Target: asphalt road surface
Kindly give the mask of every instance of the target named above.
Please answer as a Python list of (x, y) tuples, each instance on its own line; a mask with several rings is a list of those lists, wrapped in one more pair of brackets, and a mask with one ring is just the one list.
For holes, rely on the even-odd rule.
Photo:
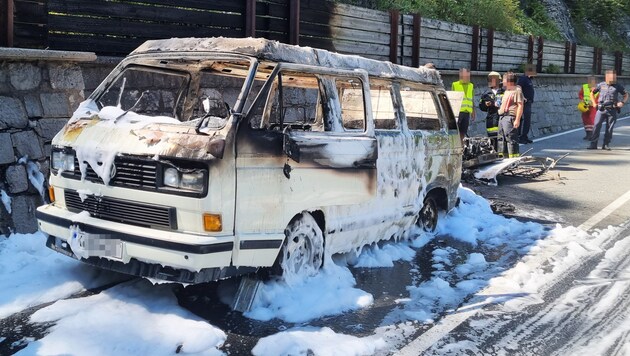
[[(505, 210), (506, 214), (524, 220), (534, 220), (540, 223), (570, 225), (592, 232), (611, 226), (620, 226), (619, 230), (604, 243), (601, 250), (595, 251), (578, 260), (543, 293), (540, 302), (515, 310), (499, 304), (492, 304), (473, 310), (447, 315), (435, 325), (399, 351), (398, 355), (440, 355), (444, 354), (489, 355), (630, 355), (630, 253), (630, 166), (630, 119), (617, 122), (611, 151), (586, 149), (588, 142), (581, 140), (585, 133), (581, 130), (538, 140), (530, 145), (521, 146), (521, 150), (532, 148), (529, 155), (557, 157), (569, 152), (568, 157), (560, 161), (556, 169), (542, 178), (530, 180), (514, 177), (500, 177), (496, 187), (477, 185), (472, 188)], [(540, 263), (552, 263), (554, 256), (549, 252), (549, 258), (540, 258)]]
[[(533, 148), (530, 154), (553, 157), (569, 153), (553, 171), (538, 179), (526, 179), (514, 177), (499, 177), (499, 186), (467, 185), (496, 204), (503, 214), (525, 221), (535, 221), (551, 227), (558, 223), (564, 226), (575, 226), (591, 232), (612, 225), (622, 227), (602, 245), (602, 249), (578, 260), (542, 294), (542, 302), (516, 310), (507, 310), (497, 303), (474, 308), (459, 313), (439, 312), (435, 324), (415, 324), (416, 332), (406, 335), (399, 353), (403, 355), (438, 354), (505, 355), (522, 355), (579, 354), (598, 346), (601, 354), (630, 355), (629, 345), (630, 258), (619, 252), (630, 249), (630, 179), (630, 120), (618, 121), (611, 151), (586, 150), (587, 142), (582, 140), (583, 132), (579, 130), (539, 140), (531, 145), (521, 146), (521, 150)], [(519, 262), (518, 255), (501, 256), (501, 251), (479, 251), (466, 244), (452, 240), (447, 236), (439, 236), (418, 252), (412, 262), (396, 263), (392, 268), (352, 269), (359, 288), (372, 294), (375, 302), (370, 307), (336, 316), (320, 318), (309, 322), (309, 326), (327, 326), (339, 333), (366, 336), (373, 334), (385, 317), (398, 305), (396, 300), (409, 294), (405, 286), (426, 280), (435, 272), (431, 263), (432, 253), (435, 249), (452, 249), (455, 255), (467, 256), (470, 252), (482, 252), (488, 262), (501, 261), (508, 271)], [(264, 322), (247, 319), (220, 302), (215, 284), (177, 289), (178, 303), (225, 331), (228, 337), (222, 350), (233, 355), (248, 354), (259, 339), (294, 326), (277, 320)], [(25, 346), (26, 342), (44, 337), (51, 324), (31, 324), (28, 317), (48, 304), (22, 311), (0, 321), (0, 354), (12, 354)], [(540, 263), (547, 263), (553, 259), (554, 254), (541, 251)], [(80, 298), (99, 293), (110, 286), (71, 297)], [(394, 350), (387, 350), (382, 354), (393, 354)], [(605, 344), (597, 341), (607, 336)]]

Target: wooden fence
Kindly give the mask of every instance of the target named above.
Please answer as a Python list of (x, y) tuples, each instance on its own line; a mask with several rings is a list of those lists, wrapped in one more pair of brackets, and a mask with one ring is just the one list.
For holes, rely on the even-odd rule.
[(411, 66), (432, 62), (440, 69), (454, 69), (468, 67), (474, 70), (496, 71), (516, 70), (526, 63), (535, 63), (539, 72), (587, 74), (591, 73), (600, 74), (607, 69), (615, 69), (620, 74), (630, 74), (630, 53), (612, 52), (568, 42), (551, 41), (538, 37), (502, 33), (476, 26), (469, 26), (425, 18), (418, 14), (402, 14), (396, 11), (386, 12), (320, 0), (234, 0), (230, 1), (188, 0), (0, 0), (0, 46), (64, 50), (93, 51), (100, 55), (124, 56), (146, 40), (155, 38), (224, 36), (229, 37), (263, 37), (287, 43), (322, 48), (342, 53), (354, 54)]

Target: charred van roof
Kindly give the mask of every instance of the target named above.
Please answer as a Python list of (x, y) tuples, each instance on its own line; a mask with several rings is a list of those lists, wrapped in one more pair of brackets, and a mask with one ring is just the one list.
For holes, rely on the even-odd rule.
[(163, 53), (204, 52), (236, 53), (254, 57), (261, 60), (319, 66), (342, 69), (365, 69), (371, 77), (395, 78), (430, 84), (441, 85), (442, 82), (438, 71), (422, 67), (414, 68), (366, 58), (354, 55), (345, 55), (314, 48), (295, 46), (261, 38), (234, 38), (214, 37), (212, 38), (175, 38), (160, 40), (151, 40), (147, 41), (133, 51), (131, 55)]

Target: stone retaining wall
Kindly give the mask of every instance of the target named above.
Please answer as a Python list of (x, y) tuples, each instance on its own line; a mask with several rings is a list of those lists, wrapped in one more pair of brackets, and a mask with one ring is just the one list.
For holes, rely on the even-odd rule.
[(33, 232), (38, 229), (34, 215), (35, 208), (43, 203), (46, 198), (46, 184), (41, 183), (47, 180), (49, 172), (50, 143), (55, 134), (61, 129), (72, 112), (84, 98), (84, 83), (83, 70), (79, 65), (80, 61), (96, 59), (93, 54), (52, 51), (44, 51), (2, 48), (0, 54), (0, 234), (7, 234), (11, 231), (21, 233)]
[[(46, 200), (46, 183), (42, 192), (40, 181), (48, 179), (50, 146), (51, 139), (62, 127), (80, 102), (92, 92), (121, 58), (96, 58), (93, 53), (29, 50), (0, 48), (0, 235), (12, 232), (25, 233), (36, 231), (35, 208)], [(572, 75), (550, 75), (542, 74), (535, 79), (536, 99), (533, 109), (531, 138), (582, 126), (580, 115), (576, 110), (577, 94), (585, 77)], [(485, 134), (485, 113), (478, 111), (478, 120), (470, 126), (470, 135)], [(476, 102), (486, 85), (486, 73), (479, 72), (472, 75), (472, 79), (476, 86)], [(443, 71), (442, 76), (447, 89), (457, 78), (457, 71)], [(625, 76), (620, 82), (630, 88), (630, 82), (624, 83)]]

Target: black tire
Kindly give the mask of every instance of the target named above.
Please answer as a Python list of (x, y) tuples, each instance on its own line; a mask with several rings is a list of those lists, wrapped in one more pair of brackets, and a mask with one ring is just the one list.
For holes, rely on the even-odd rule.
[(290, 282), (317, 274), (323, 264), (324, 256), (324, 239), (322, 231), (316, 221), (310, 213), (304, 212), (295, 217), (288, 225), (284, 232), (286, 237), (280, 252), (278, 266), (285, 281)]
[(432, 195), (428, 195), (424, 200), (423, 206), (419, 213), (418, 219), (416, 224), (426, 232), (430, 233), (434, 232), (437, 226), (438, 220), (438, 207), (437, 203), (435, 199)]

